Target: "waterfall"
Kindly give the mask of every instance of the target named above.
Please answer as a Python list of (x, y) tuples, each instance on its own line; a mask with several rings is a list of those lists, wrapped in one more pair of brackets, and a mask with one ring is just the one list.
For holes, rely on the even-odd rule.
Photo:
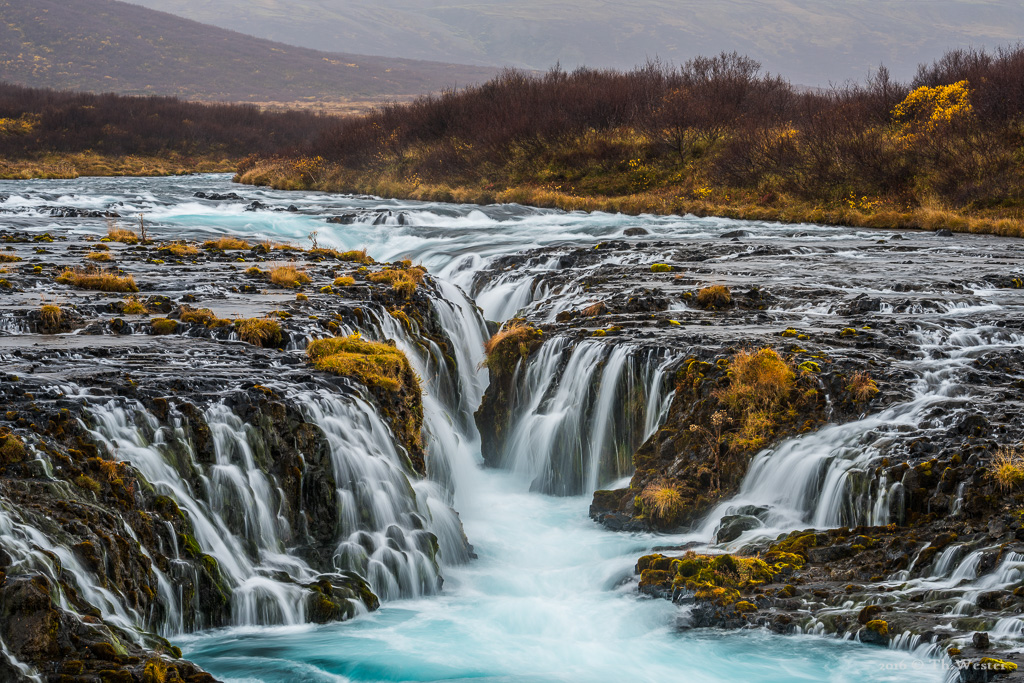
[(563, 336), (546, 341), (525, 366), (520, 365), (513, 380), (515, 389), (509, 408), (511, 420), (503, 450), (494, 459), (496, 465), (510, 470), (531, 483), (531, 489), (559, 495), (575, 495), (595, 490), (632, 472), (632, 453), (656, 428), (668, 405), (666, 388), (667, 370), (676, 359), (662, 357), (659, 351), (628, 342), (613, 345), (589, 340), (576, 344)]
[(992, 349), (1024, 345), (1023, 336), (995, 326), (990, 327), (917, 330), (910, 335), (920, 344), (924, 357), (907, 365), (917, 376), (913, 399), (848, 423), (829, 426), (812, 433), (795, 437), (756, 454), (736, 496), (717, 505), (705, 518), (698, 531), (703, 538), (712, 538), (723, 516), (757, 508), (761, 527), (745, 533), (729, 547), (740, 547), (754, 537), (774, 536), (794, 529), (886, 524), (897, 519), (902, 498), (902, 483), (884, 484), (868, 474), (895, 443), (901, 428), (920, 429), (933, 408), (941, 406), (950, 408), (947, 425), (964, 410), (970, 400), (958, 377), (974, 358)]

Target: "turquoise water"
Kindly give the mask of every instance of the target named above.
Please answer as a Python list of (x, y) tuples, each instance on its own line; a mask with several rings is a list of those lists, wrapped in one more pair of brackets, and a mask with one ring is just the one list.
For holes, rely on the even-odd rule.
[(812, 636), (778, 636), (763, 632), (679, 631), (680, 609), (667, 601), (639, 598), (630, 580), (636, 558), (665, 539), (617, 534), (601, 530), (586, 517), (588, 498), (549, 498), (533, 494), (508, 474), (477, 470), (464, 477), (458, 508), (479, 559), (467, 566), (447, 569), (445, 591), (435, 598), (386, 604), (380, 611), (349, 623), (318, 627), (220, 631), (180, 641), (187, 656), (228, 681), (458, 681), (597, 682), (670, 680), (703, 681), (940, 681), (943, 677), (934, 664), (904, 653)]
[[(348, 623), (317, 627), (232, 629), (175, 638), (188, 656), (225, 681), (524, 681), (528, 682), (709, 681), (940, 681), (945, 677), (936, 660), (922, 660), (913, 654), (811, 636), (777, 636), (761, 631), (685, 631), (685, 608), (637, 595), (633, 567), (638, 557), (677, 539), (607, 532), (587, 519), (590, 497), (552, 498), (529, 492), (529, 484), (508, 473), (479, 469), (475, 453), (455, 463), (456, 507), (479, 559), (463, 566), (442, 568), (446, 583), (440, 595), (425, 599), (388, 602), (378, 611)], [(473, 207), (282, 192), (234, 186), (223, 176), (161, 179), (87, 179), (0, 184), (12, 197), (1, 202), (13, 226), (40, 230), (63, 225), (46, 217), (45, 206), (62, 205), (104, 209), (116, 203), (125, 217), (144, 212), (157, 238), (230, 234), (287, 239), (308, 245), (308, 233), (317, 229), (320, 243), (353, 248), (366, 247), (379, 259), (409, 257), (427, 264), (434, 275), (468, 288), (474, 273), (492, 257), (550, 243), (586, 243), (621, 235), (624, 227), (643, 226), (657, 239), (703, 239), (740, 224), (716, 219), (569, 214), (518, 207)], [(323, 216), (379, 208), (409, 213), (409, 224), (328, 226)], [(195, 190), (239, 193), (282, 209), (294, 203), (300, 211), (245, 211), (243, 203), (209, 203), (192, 198)], [(522, 284), (512, 280), (483, 292), (478, 300), (489, 317), (497, 317)], [(804, 226), (807, 244), (834, 243), (850, 230)], [(759, 239), (770, 240), (794, 232), (793, 226), (744, 223)], [(82, 231), (105, 233), (105, 220), (77, 222)]]

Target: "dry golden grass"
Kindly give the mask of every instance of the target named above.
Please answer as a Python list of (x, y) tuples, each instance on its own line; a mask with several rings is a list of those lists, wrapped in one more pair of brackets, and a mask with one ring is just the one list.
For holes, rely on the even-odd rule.
[(662, 481), (649, 484), (641, 493), (639, 497), (647, 514), (656, 521), (665, 524), (669, 524), (683, 512), (683, 499), (679, 492), (667, 482)]
[[(906, 230), (916, 229), (993, 234), (1011, 237), (1024, 237), (1024, 220), (1015, 214), (999, 215), (998, 210), (986, 213), (932, 206), (901, 210), (863, 210), (843, 205), (828, 206), (784, 196), (778, 204), (767, 206), (753, 200), (741, 189), (719, 187), (709, 199), (688, 199), (681, 195), (677, 186), (670, 185), (627, 195), (582, 195), (530, 184), (517, 185), (512, 183), (502, 190), (470, 185), (453, 187), (447, 184), (416, 182), (385, 172), (355, 172), (333, 167), (315, 188), (323, 191), (378, 195), (390, 198), (482, 204), (515, 203), (539, 207), (576, 211), (640, 214), (713, 216), (736, 219)], [(285, 189), (308, 189), (294, 174), (293, 164), (283, 160), (264, 160), (236, 176), (236, 181), (247, 184)]]
[(860, 371), (853, 375), (847, 388), (858, 402), (863, 402), (878, 394), (879, 390), (876, 383), (866, 371)]
[(106, 236), (106, 238), (110, 241), (118, 242), (126, 244), (137, 244), (140, 240), (138, 235), (134, 231), (118, 228), (112, 225), (111, 225)]
[(203, 247), (207, 249), (215, 249), (223, 251), (230, 250), (241, 250), (250, 248), (249, 242), (236, 238), (225, 236), (215, 240), (209, 240), (203, 243)]
[(232, 321), (227, 319), (218, 318), (211, 309), (207, 308), (199, 309), (194, 309), (183, 307), (179, 311), (181, 323), (199, 324), (209, 328), (226, 327), (232, 325)]
[(1005, 447), (998, 450), (992, 459), (991, 474), (1000, 490), (1009, 491), (1018, 487), (1024, 480), (1024, 449)]
[(308, 253), (312, 255), (324, 257), (330, 257), (349, 262), (359, 263), (365, 265), (370, 265), (376, 262), (370, 257), (365, 249), (348, 251), (343, 252), (338, 250), (327, 248), (318, 248), (316, 249), (311, 249)]
[(419, 266), (410, 266), (401, 269), (391, 268), (367, 274), (366, 279), (371, 282), (378, 283), (389, 283), (393, 291), (406, 298), (410, 298), (416, 290), (426, 273), (425, 269)]
[(357, 333), (351, 336), (314, 340), (307, 347), (307, 357), (318, 370), (353, 377), (369, 387), (378, 387), (391, 391), (407, 390), (419, 394), (421, 390), (416, 376), (403, 352), (389, 344), (363, 340)]
[(179, 257), (195, 256), (200, 254), (200, 250), (196, 247), (183, 242), (172, 242), (168, 244), (162, 245), (161, 248), (167, 250), (172, 254)]
[(788, 363), (773, 349), (766, 347), (754, 351), (744, 349), (736, 353), (729, 364), (730, 372), (730, 385), (726, 388), (715, 393), (719, 400), (733, 408), (743, 410), (751, 406), (763, 410), (770, 410), (789, 394), (795, 381), (795, 373)]
[(720, 309), (729, 306), (732, 301), (731, 292), (728, 287), (721, 285), (713, 285), (699, 290), (696, 299), (697, 303), (701, 308), (708, 309)]
[(15, 255), (11, 254), (0, 253), (0, 263), (10, 263), (17, 262), (22, 260), (21, 258)]
[(277, 347), (283, 339), (281, 326), (277, 321), (267, 318), (236, 319), (235, 324), (239, 335), (242, 340), (252, 345), (270, 348)]
[(90, 252), (85, 255), (85, 258), (92, 261), (101, 262), (109, 262), (113, 260), (112, 256), (109, 252), (96, 251)]
[(0, 178), (8, 179), (57, 178), (77, 178), (81, 176), (162, 176), (195, 173), (232, 172), (237, 165), (237, 160), (228, 158), (197, 158), (190, 156), (183, 156), (175, 152), (152, 157), (134, 155), (126, 156), (101, 155), (92, 152), (72, 153), (48, 154), (29, 159), (0, 158)]
[(580, 315), (588, 317), (598, 316), (603, 314), (607, 311), (607, 307), (604, 302), (598, 302), (581, 310)]
[(136, 297), (130, 297), (123, 301), (122, 314), (129, 315), (141, 315), (149, 313), (148, 307)]
[(511, 372), (519, 361), (526, 358), (541, 340), (542, 332), (536, 328), (520, 321), (511, 321), (502, 328), (485, 343), (485, 365), (493, 371), (502, 372)]
[(132, 275), (119, 276), (112, 273), (85, 272), (67, 268), (55, 279), (58, 283), (70, 285), (82, 289), (110, 292), (139, 292), (138, 288)]
[(63, 311), (59, 306), (52, 304), (42, 305), (40, 312), (40, 319), (45, 330), (50, 331), (55, 331), (59, 328), (63, 315)]
[(333, 283), (333, 286), (338, 287), (346, 287), (351, 286), (355, 284), (355, 279), (350, 276), (342, 276), (336, 278)]
[(303, 271), (299, 270), (294, 266), (289, 265), (276, 267), (270, 270), (269, 275), (271, 282), (279, 286), (291, 288), (297, 288), (304, 284), (311, 282), (311, 278)]

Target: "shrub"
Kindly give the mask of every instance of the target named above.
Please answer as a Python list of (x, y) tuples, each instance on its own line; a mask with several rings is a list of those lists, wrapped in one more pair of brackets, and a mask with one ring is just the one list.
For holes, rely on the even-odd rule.
[(278, 346), (283, 338), (281, 326), (277, 321), (267, 318), (236, 319), (235, 323), (240, 338), (247, 343), (257, 346), (273, 348)]
[(40, 319), (45, 330), (52, 331), (58, 330), (63, 316), (61, 308), (56, 305), (51, 304), (47, 305), (43, 305), (40, 310)]
[(269, 276), (271, 282), (279, 286), (291, 288), (297, 288), (304, 284), (311, 282), (311, 278), (303, 271), (298, 270), (294, 265), (276, 267), (270, 270)]
[(108, 230), (106, 237), (109, 241), (120, 242), (126, 244), (136, 244), (140, 242), (138, 235), (132, 231), (111, 226)]
[(867, 400), (878, 394), (879, 390), (876, 383), (867, 372), (861, 371), (853, 375), (847, 388), (858, 402), (862, 402)]
[(249, 243), (243, 240), (233, 237), (225, 236), (214, 240), (210, 240), (203, 243), (204, 249), (214, 249), (223, 251), (230, 250), (250, 249)]
[(63, 271), (56, 279), (57, 283), (66, 284), (83, 289), (110, 292), (139, 292), (138, 288), (132, 275), (119, 276), (112, 273), (84, 272), (68, 268)]
[(991, 475), (1000, 489), (1004, 491), (1009, 491), (1018, 487), (1024, 480), (1024, 449), (1004, 447), (997, 451), (992, 461)]
[(352, 377), (370, 387), (378, 387), (391, 391), (408, 390), (418, 395), (421, 391), (419, 382), (404, 353), (390, 344), (363, 340), (357, 333), (349, 336), (314, 340), (307, 347), (307, 356), (314, 367), (319, 370)]
[(698, 305), (702, 308), (707, 309), (720, 309), (726, 307), (731, 304), (732, 300), (731, 293), (728, 287), (721, 285), (714, 285), (699, 290), (696, 300)]
[(519, 361), (526, 359), (541, 342), (542, 332), (536, 328), (521, 321), (510, 321), (485, 343), (485, 365), (493, 372), (506, 374), (512, 372)]
[(351, 286), (355, 284), (355, 279), (350, 276), (343, 276), (335, 279), (332, 286), (339, 287), (344, 287)]
[(178, 324), (176, 320), (165, 318), (156, 318), (152, 320), (151, 324), (154, 334), (159, 335), (166, 335), (173, 334), (177, 329)]

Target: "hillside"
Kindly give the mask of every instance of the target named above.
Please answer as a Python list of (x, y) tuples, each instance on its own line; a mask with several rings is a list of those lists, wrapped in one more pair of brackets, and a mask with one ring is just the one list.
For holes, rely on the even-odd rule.
[[(172, 95), (195, 100), (261, 102), (326, 101), (333, 102), (402, 98), (485, 80), (495, 72), (489, 68), (365, 56), (338, 52), (322, 52), (275, 43), (114, 0), (0, 0), (0, 80), (35, 87), (135, 95), (148, 94)], [(354, 47), (355, 43), (337, 43), (338, 48)]]
[(883, 61), (898, 78), (911, 78), (917, 65), (950, 48), (994, 46), (1012, 43), (1024, 36), (1024, 6), (1015, 0), (850, 0), (824, 3), (819, 0), (626, 0), (611, 2), (600, 0), (401, 0), (296, 0), (286, 3), (275, 0), (131, 0), (136, 3), (267, 38), (322, 49), (349, 44), (360, 45), (359, 52), (400, 57), (545, 69), (559, 61), (567, 69), (579, 65), (628, 69), (654, 56), (679, 64), (696, 55), (736, 50), (757, 59), (770, 71), (785, 74), (796, 83), (823, 86), (848, 79), (861, 80)]

